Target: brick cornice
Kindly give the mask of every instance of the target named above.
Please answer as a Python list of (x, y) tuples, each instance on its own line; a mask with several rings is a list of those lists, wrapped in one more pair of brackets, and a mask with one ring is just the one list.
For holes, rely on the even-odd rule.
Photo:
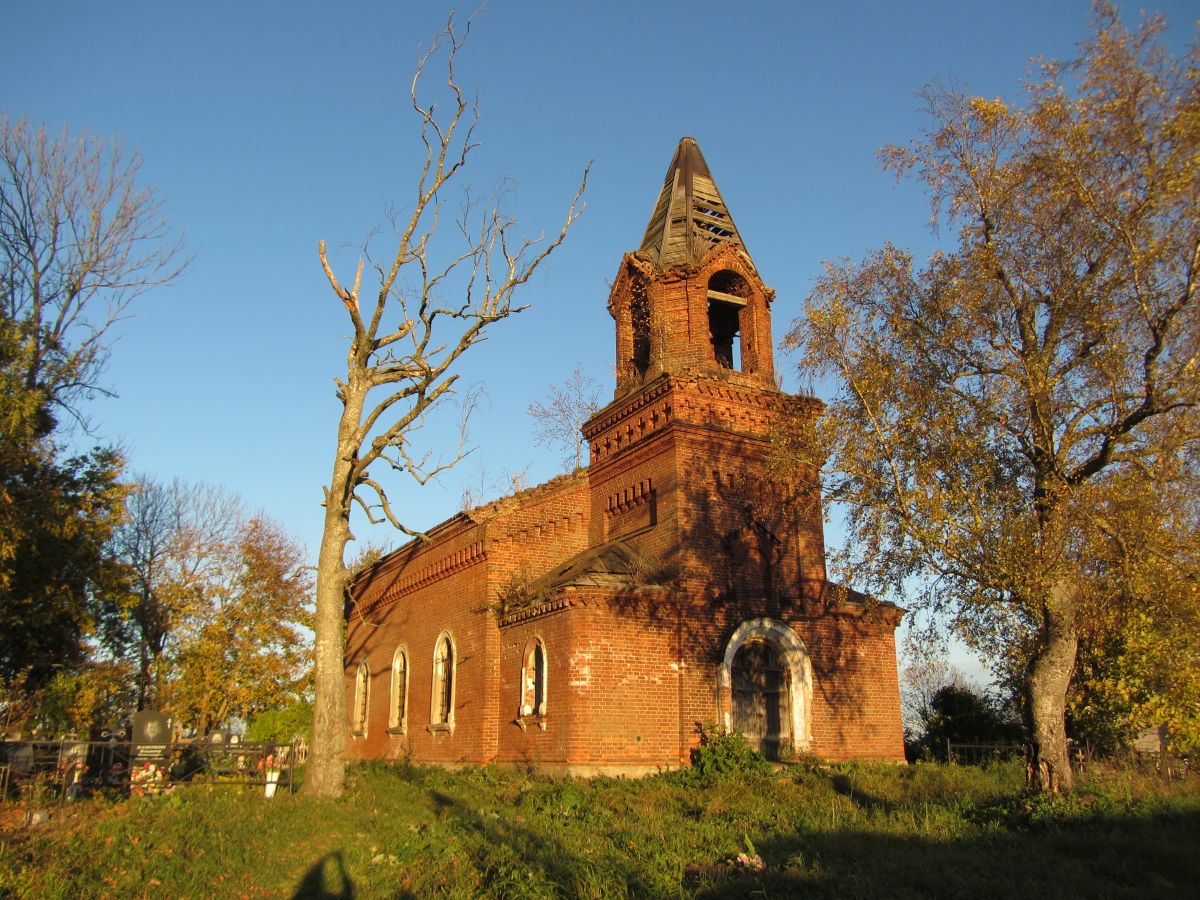
[(542, 603), (511, 612), (498, 618), (498, 624), (503, 628), (543, 617), (565, 610), (590, 606), (598, 604), (603, 605), (614, 600), (626, 600), (633, 595), (642, 595), (646, 599), (661, 599), (663, 595), (674, 595), (675, 591), (664, 586), (643, 584), (623, 584), (615, 587), (607, 587), (596, 585), (566, 586), (555, 592), (553, 596)]
[(607, 406), (585, 423), (582, 429), (585, 437), (590, 441), (597, 435), (638, 411), (660, 399), (670, 393), (675, 386), (673, 377), (664, 375), (639, 391)]
[(577, 605), (579, 599), (564, 593), (556, 596), (542, 603), (514, 611), (499, 617), (499, 627), (505, 627), (545, 616)]
[(583, 433), (589, 444), (592, 466), (603, 464), (633, 446), (673, 424), (689, 424), (719, 429), (746, 436), (765, 437), (778, 408), (783, 403), (802, 402), (820, 404), (809, 398), (792, 398), (780, 392), (737, 380), (736, 374), (726, 379), (700, 374), (680, 375), (665, 375), (633, 394), (611, 404), (583, 426)]
[(394, 603), (402, 597), (415, 591), (426, 587), (476, 565), (487, 561), (488, 554), (484, 547), (484, 540), (479, 540), (445, 555), (396, 581), (377, 597), (359, 608), (363, 614), (379, 610)]

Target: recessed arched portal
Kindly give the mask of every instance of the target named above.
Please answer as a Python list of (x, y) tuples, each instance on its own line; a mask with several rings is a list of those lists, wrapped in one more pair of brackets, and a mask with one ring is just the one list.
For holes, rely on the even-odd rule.
[(743, 732), (750, 744), (771, 758), (790, 751), (808, 749), (811, 743), (811, 718), (812, 676), (811, 661), (802, 641), (786, 624), (767, 618), (757, 618), (742, 622), (731, 636), (718, 672), (719, 710), (726, 730)]

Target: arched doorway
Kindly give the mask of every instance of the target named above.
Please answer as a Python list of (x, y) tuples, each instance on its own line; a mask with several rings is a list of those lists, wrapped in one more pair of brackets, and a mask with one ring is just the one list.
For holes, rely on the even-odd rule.
[(779, 758), (781, 747), (792, 747), (789, 673), (775, 648), (765, 639), (754, 639), (742, 644), (735, 655), (731, 669), (731, 722), (733, 730), (740, 731), (746, 738), (749, 744), (769, 758)]
[(730, 637), (718, 670), (718, 712), (726, 730), (742, 732), (753, 746), (771, 757), (810, 749), (812, 745), (811, 709), (813, 685), (812, 667), (805, 645), (786, 623), (764, 617), (742, 621)]

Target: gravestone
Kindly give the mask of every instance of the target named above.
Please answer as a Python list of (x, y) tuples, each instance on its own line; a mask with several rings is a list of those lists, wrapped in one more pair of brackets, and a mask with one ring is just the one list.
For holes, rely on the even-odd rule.
[(131, 763), (136, 766), (149, 762), (161, 765), (166, 763), (169, 755), (171, 738), (168, 716), (154, 710), (143, 710), (134, 714), (131, 724), (132, 738)]

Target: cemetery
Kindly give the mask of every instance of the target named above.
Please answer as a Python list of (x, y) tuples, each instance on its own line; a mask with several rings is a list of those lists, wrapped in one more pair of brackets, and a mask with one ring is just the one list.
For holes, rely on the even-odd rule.
[(198, 784), (260, 788), (266, 797), (274, 797), (277, 792), (293, 793), (296, 788), (295, 769), (305, 761), (306, 749), (303, 738), (286, 743), (242, 741), (241, 736), (216, 729), (203, 739), (186, 739), (174, 734), (169, 718), (155, 710), (143, 710), (130, 717), (128, 730), (93, 740), (30, 740), (6, 739), (0, 743), (0, 802), (9, 801), (30, 807), (59, 804), (99, 795), (113, 798), (158, 796), (185, 785)]

